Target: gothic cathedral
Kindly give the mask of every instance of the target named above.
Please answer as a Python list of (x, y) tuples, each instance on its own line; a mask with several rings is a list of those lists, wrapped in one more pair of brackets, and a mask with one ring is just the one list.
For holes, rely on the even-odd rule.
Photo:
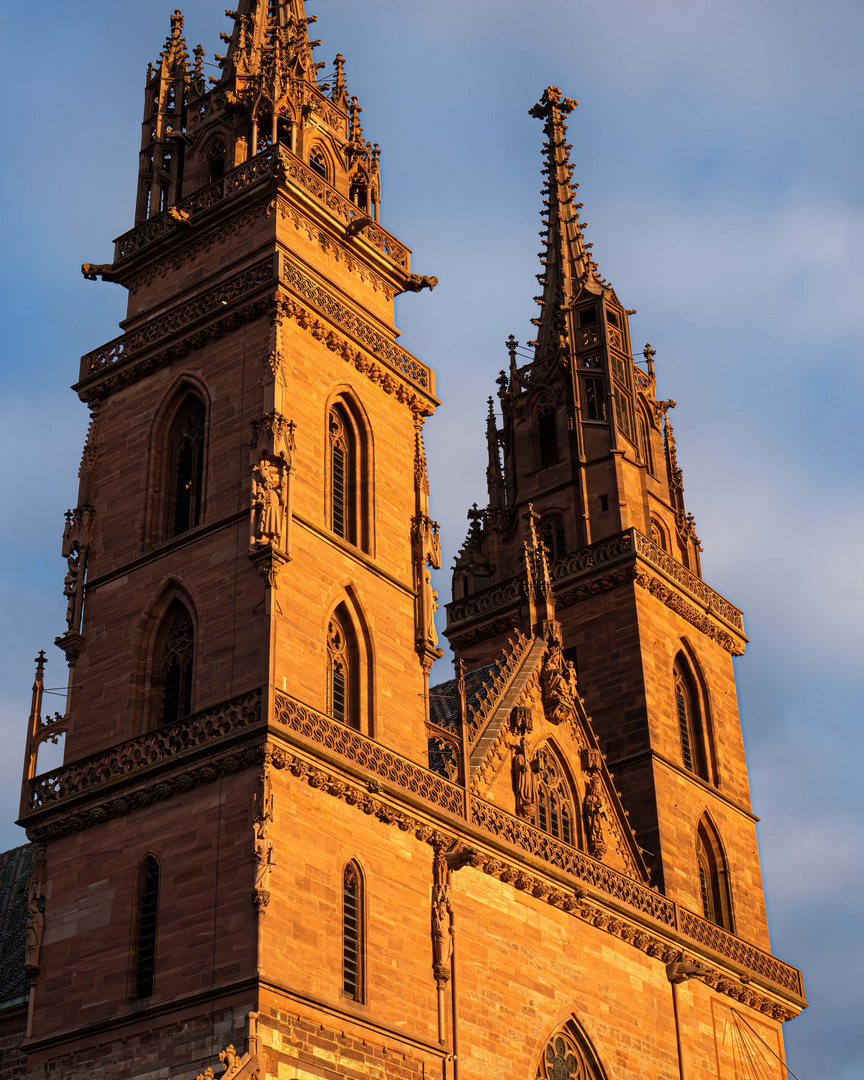
[[(42, 654), (37, 662), (19, 815), (31, 844), (0, 857), (7, 890), (4, 957), (21, 955), (0, 992), (4, 1076), (37, 1080), (480, 1080), (784, 1080), (781, 1025), (805, 1007), (800, 972), (771, 955), (732, 664), (746, 645), (741, 612), (703, 581), (693, 516), (687, 513), (670, 414), (676, 402), (659, 398), (651, 346), (634, 359), (625, 309), (584, 243), (565, 125), (575, 103), (550, 86), (531, 111), (544, 135), (543, 253), (533, 341), (513, 339), (487, 417), (488, 505), (469, 511), (470, 531), (456, 559), (446, 633), (455, 655), (455, 678), (428, 686), (438, 647), (431, 570), (441, 567), (438, 524), (431, 518), (423, 429), (436, 407), (434, 372), (396, 342), (394, 296), (435, 287), (436, 279), (412, 272), (409, 249), (381, 225), (379, 147), (366, 139), (340, 54), (325, 84), (302, 0), (238, 0), (216, 78), (205, 79), (201, 46), (189, 53), (179, 10), (158, 63), (148, 68), (134, 227), (116, 241), (113, 263), (81, 269), (129, 291), (122, 335), (84, 356), (75, 390), (91, 412), (76, 506), (65, 515), (66, 630), (57, 640), (71, 674), (66, 712), (44, 716)], [(40, 773), (39, 747), (65, 734), (65, 764)]]

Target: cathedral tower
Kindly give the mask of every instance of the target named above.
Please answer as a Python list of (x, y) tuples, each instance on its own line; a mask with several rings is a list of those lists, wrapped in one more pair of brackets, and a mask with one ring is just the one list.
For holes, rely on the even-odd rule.
[[(71, 669), (67, 711), (43, 717), (44, 656), (37, 663), (20, 816), (36, 848), (27, 901), (28, 1077), (259, 1080), (505, 1076), (604, 1080), (737, 1078), (742, 1048), (762, 1061), (783, 1051), (779, 1025), (805, 1006), (800, 973), (769, 954), (729, 658), (744, 642), (739, 613), (703, 584), (667, 420), (665, 452), (658, 426), (669, 406), (630, 359), (626, 314), (592, 262), (572, 207), (563, 118), (573, 105), (551, 88), (535, 111), (546, 122), (549, 216), (536, 355), (502, 379), (504, 463), (495, 413), (488, 418), (490, 506), (475, 517), (458, 566), (448, 629), (458, 654), (456, 679), (427, 689), (437, 646), (430, 570), (440, 565), (438, 526), (431, 518), (422, 426), (437, 406), (433, 372), (397, 343), (393, 297), (437, 284), (411, 271), (409, 250), (380, 225), (379, 148), (366, 140), (341, 53), (325, 83), (302, 0), (242, 0), (230, 18), (220, 76), (205, 85), (201, 47), (189, 52), (179, 11), (158, 63), (148, 69), (134, 228), (118, 239), (111, 264), (84, 264), (85, 277), (121, 284), (130, 297), (121, 336), (83, 357), (75, 390), (91, 411), (77, 504), (65, 517), (67, 630), (56, 640)], [(65, 764), (40, 773), (39, 746), (64, 733)]]

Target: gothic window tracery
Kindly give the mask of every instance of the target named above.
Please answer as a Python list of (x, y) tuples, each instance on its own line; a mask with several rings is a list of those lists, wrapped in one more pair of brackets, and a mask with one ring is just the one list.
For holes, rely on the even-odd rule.
[(594, 1055), (577, 1034), (575, 1023), (569, 1023), (550, 1038), (545, 1048), (538, 1067), (536, 1080), (605, 1080), (604, 1073)]
[(159, 867), (154, 857), (148, 856), (141, 865), (138, 875), (137, 888), (137, 914), (135, 932), (133, 984), (133, 997), (139, 999), (151, 997), (154, 989), (159, 890)]
[(653, 455), (651, 446), (650, 429), (648, 420), (642, 408), (638, 409), (638, 439), (640, 459), (651, 475), (655, 475)]
[(546, 748), (541, 748), (535, 758), (535, 769), (537, 777), (537, 801), (535, 815), (535, 823), (537, 827), (568, 844), (574, 844), (574, 818), (573, 803), (568, 783), (560, 764), (553, 753)]
[(322, 150), (316, 147), (311, 150), (309, 160), (310, 168), (320, 176), (326, 180), (328, 176), (327, 164), (325, 156)]
[(706, 814), (700, 821), (697, 829), (696, 850), (696, 860), (701, 902), (704, 918), (733, 932), (731, 899), (728, 870), (720, 841), (715, 828)]
[(650, 523), (651, 540), (664, 551), (669, 552), (669, 546), (665, 530), (656, 519), (652, 517)]
[(226, 147), (224, 141), (220, 139), (215, 139), (209, 149), (207, 157), (207, 165), (208, 183), (212, 183), (222, 178), (226, 170)]
[(327, 634), (328, 695), (328, 713), (341, 722), (347, 722), (349, 694), (351, 676), (347, 635), (344, 627), (335, 612), (328, 623)]
[(343, 873), (343, 994), (357, 1002), (363, 1002), (364, 948), (364, 901), (362, 876), (358, 865), (353, 861), (347, 864)]
[(192, 702), (194, 657), (194, 628), (190, 614), (182, 603), (175, 601), (168, 613), (159, 664), (157, 684), (160, 691), (159, 724), (169, 724), (190, 714)]
[(684, 658), (680, 655), (674, 666), (674, 688), (676, 713), (678, 722), (683, 764), (685, 768), (704, 779), (708, 779), (702, 724), (702, 717), (693, 677)]
[(358, 404), (347, 395), (342, 395), (330, 406), (327, 416), (328, 447), (327, 452), (326, 514), (328, 526), (337, 536), (369, 553), (372, 548), (372, 517), (371, 440), (364, 413)]
[(196, 395), (190, 395), (175, 419), (171, 434), (170, 457), (169, 490), (171, 497), (168, 535), (175, 536), (199, 525), (202, 514), (206, 410), (203, 402)]
[(546, 548), (549, 560), (561, 558), (566, 552), (565, 535), (563, 520), (560, 515), (556, 515), (542, 520), (540, 527), (540, 536)]

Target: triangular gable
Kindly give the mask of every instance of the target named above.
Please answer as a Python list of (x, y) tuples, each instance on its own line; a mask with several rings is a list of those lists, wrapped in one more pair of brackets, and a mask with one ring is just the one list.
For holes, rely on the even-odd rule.
[(564, 660), (559, 643), (536, 637), (520, 650), (522, 656), (514, 659), (512, 650), (504, 650), (512, 668), (505, 684), (485, 701), (484, 718), (472, 740), (471, 759), (472, 793), (532, 822), (536, 820), (536, 806), (523, 800), (520, 806), (519, 786), (531, 791), (532, 777), (520, 786), (519, 773), (536, 763), (538, 751), (548, 742), (554, 745), (558, 757), (563, 758), (574, 789), (580, 846), (591, 855), (633, 877), (648, 882), (649, 875), (582, 700), (579, 696), (573, 666)]

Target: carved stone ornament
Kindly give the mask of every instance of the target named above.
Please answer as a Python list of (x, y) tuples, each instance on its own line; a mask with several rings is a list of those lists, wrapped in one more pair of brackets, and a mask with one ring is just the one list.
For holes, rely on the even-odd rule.
[(513, 780), (516, 799), (516, 811), (518, 816), (529, 821), (533, 821), (536, 809), (538, 785), (538, 760), (530, 760), (524, 734), (513, 751)]
[(269, 821), (265, 819), (255, 823), (255, 840), (254, 844), (255, 864), (254, 892), (253, 899), (260, 911), (268, 904), (270, 895), (269, 886), (271, 873), (276, 861), (276, 855), (273, 843), (269, 836)]
[(602, 859), (607, 849), (605, 838), (604, 822), (608, 824), (608, 820), (600, 773), (594, 771), (588, 784), (583, 802), (583, 812), (587, 844), (589, 852), (595, 858)]
[(433, 970), (438, 990), (442, 989), (451, 976), (451, 961), (453, 950), (453, 941), (451, 923), (449, 873), (443, 846), (437, 845), (435, 851), (433, 866), (433, 881), (431, 903), (431, 934), (433, 950)]
[(572, 720), (578, 699), (578, 691), (575, 672), (572, 663), (565, 661), (560, 644), (554, 642), (549, 648), (543, 668), (544, 703), (546, 707), (548, 719), (556, 724)]
[(26, 905), (27, 915), (27, 922), (25, 952), (25, 969), (29, 977), (34, 980), (41, 968), (41, 953), (45, 927), (44, 906), (45, 901), (44, 860), (44, 850), (39, 856), (31, 878)]

